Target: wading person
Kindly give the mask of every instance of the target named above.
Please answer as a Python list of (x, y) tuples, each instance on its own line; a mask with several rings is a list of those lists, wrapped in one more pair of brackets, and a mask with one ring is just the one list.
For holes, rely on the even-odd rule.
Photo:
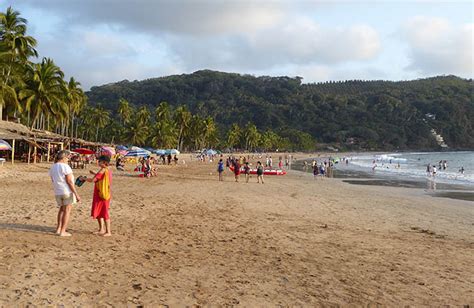
[(74, 178), (72, 170), (68, 163), (70, 152), (65, 150), (63, 150), (58, 152), (55, 158), (55, 162), (49, 171), (49, 175), (52, 181), (54, 189), (55, 197), (59, 209), (57, 217), (57, 221), (56, 234), (64, 237), (71, 236), (67, 229), (73, 204), (80, 201), (80, 198), (76, 190), (74, 182)]

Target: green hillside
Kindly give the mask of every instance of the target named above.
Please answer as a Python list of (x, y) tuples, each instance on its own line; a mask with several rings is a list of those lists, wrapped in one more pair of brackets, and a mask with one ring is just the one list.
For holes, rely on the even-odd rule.
[(134, 107), (146, 106), (153, 111), (162, 102), (167, 102), (174, 109), (186, 105), (191, 113), (203, 117), (211, 116), (216, 124), (221, 145), (225, 145), (229, 128), (235, 123), (242, 128), (251, 121), (261, 133), (269, 130), (292, 142), (309, 134), (319, 143), (332, 144), (347, 149), (440, 149), (432, 135), (432, 129), (442, 136), (451, 149), (474, 149), (474, 102), (472, 81), (452, 76), (442, 76), (419, 80), (395, 82), (385, 81), (362, 81), (358, 80), (312, 84), (302, 84), (301, 78), (254, 76), (205, 70), (193, 73), (131, 82), (126, 81), (95, 87), (86, 93), (92, 106), (100, 106), (111, 111), (119, 119), (117, 112), (120, 99), (125, 99)]

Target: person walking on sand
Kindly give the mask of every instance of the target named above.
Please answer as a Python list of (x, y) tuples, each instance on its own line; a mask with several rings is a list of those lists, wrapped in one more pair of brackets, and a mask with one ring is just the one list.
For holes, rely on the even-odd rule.
[(65, 237), (71, 236), (71, 233), (67, 232), (67, 227), (69, 222), (72, 205), (81, 200), (76, 190), (74, 182), (74, 178), (72, 170), (68, 163), (70, 152), (66, 150), (60, 150), (55, 157), (55, 162), (49, 171), (49, 175), (52, 181), (54, 189), (55, 197), (59, 210), (57, 216), (57, 221), (56, 234)]
[(107, 156), (99, 156), (98, 162), (100, 170), (96, 173), (91, 170), (90, 173), (95, 176), (92, 178), (87, 178), (86, 181), (95, 183), (94, 188), (92, 205), (91, 214), (92, 218), (97, 219), (99, 227), (99, 231), (95, 233), (104, 236), (111, 236), (111, 231), (109, 211), (111, 196), (111, 173), (108, 167), (111, 159)]
[(262, 184), (264, 184), (263, 176), (264, 170), (262, 165), (260, 161), (258, 161), (257, 164), (257, 183), (260, 183), (260, 179)]
[(223, 161), (221, 158), (218, 163), (218, 167), (217, 169), (219, 176), (219, 181), (223, 181), (223, 176), (224, 166)]

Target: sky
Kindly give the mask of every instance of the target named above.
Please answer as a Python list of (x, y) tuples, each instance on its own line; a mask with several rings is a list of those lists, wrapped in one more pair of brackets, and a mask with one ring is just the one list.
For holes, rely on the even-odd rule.
[(51, 57), (61, 68), (67, 77), (76, 77), (87, 91), (91, 87), (126, 79), (131, 81), (192, 72), (205, 69), (256, 75), (302, 77), (304, 83), (334, 80), (363, 79), (408, 80), (439, 75), (455, 75), (466, 78), (473, 78), (473, 19), (474, 5), (472, 1), (402, 0), (347, 0), (341, 1), (295, 0), (47, 0), (0, 0), (0, 9), (4, 12), (10, 5), (28, 20), (28, 33), (38, 40), (37, 49), (41, 57)]

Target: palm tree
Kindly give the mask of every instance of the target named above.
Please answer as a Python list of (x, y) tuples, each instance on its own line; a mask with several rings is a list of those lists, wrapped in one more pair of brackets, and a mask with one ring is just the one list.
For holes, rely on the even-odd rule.
[(278, 149), (280, 147), (280, 143), (281, 137), (277, 134), (271, 130), (266, 130), (261, 136), (260, 143), (263, 148), (265, 151)]
[(126, 128), (125, 129), (124, 136), (124, 140), (129, 143), (142, 146), (146, 143), (147, 137), (148, 139), (150, 129), (149, 126), (143, 125), (140, 122), (136, 121), (130, 121)]
[(227, 137), (227, 146), (231, 148), (234, 148), (239, 147), (242, 133), (240, 127), (235, 123), (234, 122), (228, 132)]
[(175, 124), (171, 119), (171, 112), (168, 102), (161, 102), (155, 110), (155, 120), (156, 118), (155, 126), (153, 132), (152, 144), (156, 147), (160, 147), (171, 148), (175, 146), (177, 141), (177, 133)]
[(129, 123), (130, 120), (133, 113), (133, 108), (131, 107), (129, 102), (125, 99), (121, 98), (119, 101), (119, 103), (118, 112), (122, 120), (122, 124), (124, 125)]
[(149, 126), (151, 114), (147, 106), (143, 106), (141, 107), (140, 107), (136, 115), (136, 121), (137, 121), (143, 126)]
[(212, 117), (208, 116), (203, 122), (203, 131), (202, 131), (204, 146), (209, 147), (207, 148), (214, 146), (217, 142), (218, 141), (217, 134), (217, 129), (214, 121)]
[(245, 143), (245, 146), (246, 150), (254, 150), (258, 145), (260, 141), (261, 136), (256, 127), (253, 123), (250, 122), (249, 121), (244, 130), (243, 135)]
[(17, 95), (13, 93), (22, 83), (21, 77), (24, 73), (24, 69), (28, 61), (28, 58), (32, 56), (37, 57), (37, 52), (34, 48), (37, 44), (36, 40), (32, 37), (26, 35), (26, 28), (27, 20), (21, 17), (19, 12), (9, 7), (5, 13), (0, 12), (0, 120), (2, 119), (4, 107), (12, 106), (14, 110), (21, 109)]
[(178, 143), (177, 148), (181, 151), (185, 139), (188, 133), (192, 116), (185, 105), (178, 107), (175, 112), (175, 124), (178, 130)]
[(170, 148), (175, 147), (177, 138), (177, 133), (174, 124), (169, 121), (160, 121), (155, 123), (153, 134), (152, 142), (153, 146), (157, 147)]
[(74, 121), (76, 116), (84, 106), (86, 102), (86, 97), (84, 93), (80, 87), (80, 82), (77, 82), (72, 76), (66, 86), (66, 98), (68, 106), (68, 115), (66, 124), (70, 124), (70, 134), (71, 138), (73, 137), (74, 127)]
[(190, 133), (188, 136), (188, 140), (189, 144), (191, 144), (194, 149), (201, 149), (205, 140), (205, 134), (204, 136), (205, 128), (205, 124), (203, 119), (198, 115), (193, 115), (191, 119), (190, 128)]
[[(38, 64), (34, 64), (27, 73), (26, 88), (20, 91), (20, 99), (25, 100), (27, 111), (31, 113), (32, 117), (31, 127), (32, 129), (41, 114), (46, 117), (52, 116), (59, 120), (67, 117), (67, 106), (63, 98), (65, 93), (63, 80), (64, 74), (56, 64), (49, 58), (43, 58), (42, 62)], [(43, 128), (45, 126), (43, 121)]]
[(92, 107), (86, 105), (80, 112), (78, 115), (77, 123), (76, 128), (76, 136), (80, 135), (82, 139), (91, 140), (93, 139), (94, 131), (94, 121), (93, 114), (94, 112)]
[(157, 122), (162, 121), (169, 121), (171, 118), (171, 113), (170, 108), (168, 103), (163, 101), (159, 105), (155, 110), (155, 117)]
[(92, 118), (94, 122), (94, 126), (96, 127), (96, 133), (95, 140), (98, 141), (99, 139), (99, 129), (103, 128), (109, 123), (110, 119), (110, 111), (106, 110), (102, 106), (98, 106), (98, 107), (92, 109)]

